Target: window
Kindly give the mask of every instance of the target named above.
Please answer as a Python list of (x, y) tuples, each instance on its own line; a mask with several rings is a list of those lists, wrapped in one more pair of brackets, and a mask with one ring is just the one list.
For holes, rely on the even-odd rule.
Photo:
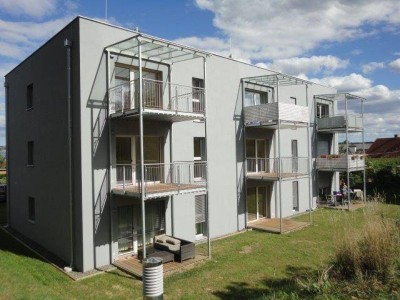
[(27, 161), (27, 165), (29, 166), (33, 166), (34, 164), (34, 142), (32, 141), (28, 141), (27, 146), (28, 152)]
[(35, 202), (35, 198), (33, 197), (28, 197), (28, 220), (32, 222), (35, 222), (36, 220), (36, 215)]
[(298, 181), (293, 181), (292, 184), (293, 202), (293, 211), (299, 211), (299, 202), (298, 185)]
[(295, 97), (290, 97), (290, 102), (288, 103), (292, 104), (297, 105), (297, 98)]
[(26, 109), (29, 110), (33, 108), (33, 84), (31, 84), (27, 86), (27, 104)]
[(268, 102), (268, 93), (266, 92), (250, 90), (245, 89), (245, 101), (244, 105), (245, 107), (250, 106), (269, 103)]
[(196, 235), (196, 239), (202, 238), (203, 237), (207, 234), (206, 217), (207, 212), (206, 201), (206, 195), (197, 195), (199, 196), (195, 196), (195, 221)]
[(206, 169), (204, 161), (206, 160), (205, 151), (205, 138), (201, 138), (195, 137), (194, 140), (194, 178), (197, 179), (201, 179), (206, 178)]
[(193, 112), (203, 112), (204, 110), (204, 84), (204, 80), (202, 79), (196, 78), (192, 78), (192, 90), (193, 98), (192, 96), (193, 108)]
[(329, 116), (329, 106), (328, 104), (324, 104), (318, 103), (317, 106), (317, 118), (329, 117), (327, 116)]

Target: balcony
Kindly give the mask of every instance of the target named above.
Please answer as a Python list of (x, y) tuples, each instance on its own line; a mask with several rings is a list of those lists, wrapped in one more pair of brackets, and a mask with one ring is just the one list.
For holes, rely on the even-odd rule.
[(277, 128), (280, 122), (282, 127), (289, 126), (305, 126), (309, 121), (309, 112), (307, 107), (287, 103), (279, 102), (271, 103), (249, 106), (244, 108), (244, 121), (246, 127), (262, 127)]
[[(205, 90), (201, 88), (186, 86), (148, 79), (143, 78), (142, 82), (143, 112), (144, 117), (155, 119), (173, 121), (184, 121), (194, 119), (204, 119), (205, 115)], [(110, 111), (111, 117), (134, 116), (138, 117), (140, 104), (139, 89), (139, 78), (125, 84), (119, 85), (110, 89), (109, 90)]]
[(339, 115), (335, 116), (330, 116), (319, 118), (317, 120), (317, 130), (320, 132), (345, 132), (347, 127), (347, 132), (358, 132), (363, 130), (363, 120), (362, 116), (358, 115)]
[(317, 158), (316, 164), (318, 170), (323, 171), (332, 171), (343, 172), (348, 170), (351, 171), (360, 171), (365, 169), (365, 160), (363, 155), (324, 155), (321, 157)]
[(144, 188), (141, 187), (141, 179), (140, 164), (117, 164), (112, 167), (113, 174), (112, 185), (112, 193), (117, 194), (139, 197), (143, 191), (145, 199), (162, 197), (181, 194), (192, 193), (205, 193), (207, 183), (206, 174), (207, 162), (203, 161), (198, 162), (182, 162), (166, 163), (144, 164)]
[(290, 179), (307, 176), (309, 175), (308, 168), (308, 158), (304, 157), (285, 157), (281, 158), (247, 158), (247, 178), (250, 179), (272, 181), (277, 181), (280, 177), (283, 179)]

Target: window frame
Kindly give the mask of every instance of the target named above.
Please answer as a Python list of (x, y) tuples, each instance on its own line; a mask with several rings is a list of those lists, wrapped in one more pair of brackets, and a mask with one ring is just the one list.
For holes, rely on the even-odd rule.
[(31, 140), (27, 142), (27, 166), (29, 167), (33, 167), (34, 165), (34, 142), (35, 141)]
[(33, 83), (31, 83), (27, 85), (26, 92), (26, 111), (29, 111), (33, 109), (33, 99), (34, 101), (33, 92), (34, 94), (33, 87)]
[(36, 201), (35, 197), (29, 196), (28, 197), (28, 221), (31, 223), (36, 223)]

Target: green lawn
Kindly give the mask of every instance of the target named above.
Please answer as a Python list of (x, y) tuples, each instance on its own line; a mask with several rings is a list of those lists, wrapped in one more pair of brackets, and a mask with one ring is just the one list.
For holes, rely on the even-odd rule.
[[(313, 215), (314, 224), (300, 231), (284, 235), (277, 235), (254, 231), (248, 232), (213, 242), (213, 258), (205, 263), (189, 271), (168, 277), (165, 281), (165, 298), (170, 299), (206, 299), (210, 298), (229, 299), (302, 299), (301, 290), (294, 283), (295, 278), (306, 279), (327, 266), (334, 249), (334, 241), (339, 239), (345, 227), (360, 227), (367, 217), (364, 211), (344, 212), (329, 210), (318, 210)], [(0, 230), (0, 299), (35, 299), (39, 298), (54, 299), (132, 298), (141, 299), (142, 283), (118, 271), (100, 275), (77, 282), (72, 281), (48, 264), (37, 258)], [(385, 205), (386, 212), (395, 217), (400, 215), (400, 206)], [(299, 220), (307, 220), (309, 216), (302, 216)]]

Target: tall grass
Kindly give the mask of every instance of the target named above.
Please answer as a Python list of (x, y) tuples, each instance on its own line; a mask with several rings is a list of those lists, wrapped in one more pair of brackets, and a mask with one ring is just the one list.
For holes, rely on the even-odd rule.
[(367, 280), (372, 279), (380, 281), (384, 283), (393, 278), (395, 273), (400, 253), (400, 242), (399, 225), (396, 220), (388, 217), (382, 206), (375, 201), (368, 204), (364, 212), (367, 221), (360, 230), (359, 228), (348, 228), (340, 240), (336, 244), (336, 251), (334, 257), (334, 264), (335, 276), (339, 279), (346, 279)]

